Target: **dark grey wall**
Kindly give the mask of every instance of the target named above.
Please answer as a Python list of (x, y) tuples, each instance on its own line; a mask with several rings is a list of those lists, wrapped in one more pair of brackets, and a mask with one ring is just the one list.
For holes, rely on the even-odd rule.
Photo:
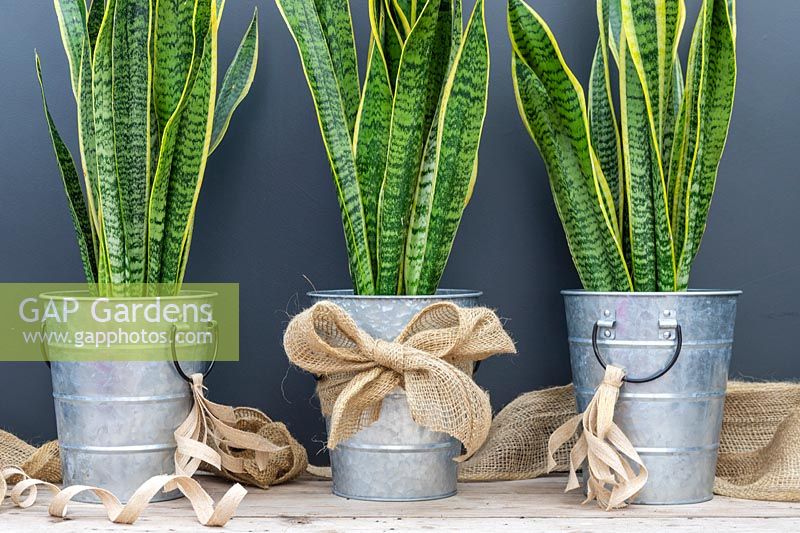
[[(220, 364), (208, 384), (216, 401), (256, 406), (286, 423), (314, 454), (324, 436), (310, 376), (289, 368), (280, 344), (287, 317), (305, 305), (306, 276), (319, 288), (342, 288), (350, 284), (336, 198), (312, 106), (295, 48), (272, 0), (229, 0), (222, 26), (220, 61), (228, 63), (256, 3), (260, 9), (262, 34), (260, 64), (252, 92), (237, 113), (225, 141), (209, 163), (197, 217), (188, 280), (241, 283), (241, 362)], [(731, 134), (722, 164), (706, 237), (692, 275), (694, 288), (742, 288), (733, 373), (767, 379), (800, 378), (800, 360), (794, 338), (800, 323), (800, 248), (796, 234), (800, 221), (800, 177), (797, 170), (800, 79), (800, 4), (794, 0), (770, 0), (768, 10), (757, 0), (741, 0), (738, 7), (739, 84)], [(486, 0), (492, 59), (490, 99), (475, 195), (465, 216), (442, 286), (483, 289), (486, 304), (498, 308), (518, 342), (519, 356), (494, 358), (482, 366), (478, 379), (490, 391), (497, 410), (522, 392), (570, 381), (560, 289), (578, 285), (553, 204), (541, 160), (519, 119), (512, 90), (504, 1)], [(75, 147), (74, 107), (68, 85), (67, 66), (50, 0), (4, 0), (0, 28), (0, 281), (81, 281), (80, 261), (42, 113), (34, 70), (33, 49), (40, 52), (52, 111), (70, 145)], [(0, 425), (34, 441), (56, 436), (47, 369), (41, 364), (3, 364), (0, 368)], [(597, 34), (592, 0), (531, 0), (550, 23), (570, 64), (585, 83)], [(353, 2), (360, 52), (364, 53), (367, 24), (364, 2)], [(691, 0), (686, 33), (690, 32), (699, 1)]]

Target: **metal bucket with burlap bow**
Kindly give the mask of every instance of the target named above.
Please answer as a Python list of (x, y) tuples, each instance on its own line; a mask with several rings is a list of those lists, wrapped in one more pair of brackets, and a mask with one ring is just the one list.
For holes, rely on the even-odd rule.
[(456, 460), (462, 460), (475, 453), (485, 440), (491, 423), (491, 406), (488, 394), (475, 383), (468, 371), (474, 363), (497, 353), (515, 353), (514, 344), (494, 312), (485, 308), (463, 308), (447, 302), (430, 305), (417, 314), (394, 341), (375, 339), (367, 333), (340, 307), (330, 302), (320, 302), (293, 318), (285, 332), (284, 345), (290, 362), (320, 377), (317, 388), (323, 413), (331, 418), (327, 446), (332, 449), (379, 418), (382, 401), (398, 387), (405, 390), (412, 419), (421, 426), (450, 435), (463, 443), (466, 452)]

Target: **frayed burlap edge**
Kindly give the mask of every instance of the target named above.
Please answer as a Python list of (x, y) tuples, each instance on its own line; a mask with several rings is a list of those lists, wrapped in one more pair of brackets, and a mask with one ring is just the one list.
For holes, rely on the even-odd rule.
[[(728, 384), (715, 486), (715, 494), (739, 498), (781, 501), (800, 501), (800, 384), (783, 382), (767, 383), (732, 381)], [(547, 472), (547, 441), (554, 430), (576, 414), (573, 388), (569, 385), (530, 392), (522, 395), (506, 406), (494, 419), (486, 443), (472, 458), (460, 467), (459, 479), (463, 481), (487, 481), (529, 479), (543, 475)], [(568, 471), (570, 445), (561, 447), (556, 455), (557, 471)]]
[(739, 498), (778, 501), (800, 501), (800, 383), (780, 382), (766, 383), (731, 381), (728, 386), (714, 490), (716, 494)]
[(30, 476), (52, 483), (61, 483), (61, 466), (57, 441), (50, 441), (38, 448), (23, 441), (11, 433), (0, 430), (0, 466), (18, 466)]
[[(517, 480), (535, 478), (547, 473), (547, 445), (550, 434), (576, 414), (574, 391), (571, 384), (523, 394), (511, 402), (494, 418), (487, 441), (477, 453), (459, 468), (459, 481), (484, 481)], [(555, 453), (556, 472), (568, 472), (569, 450), (576, 441), (577, 436)]]

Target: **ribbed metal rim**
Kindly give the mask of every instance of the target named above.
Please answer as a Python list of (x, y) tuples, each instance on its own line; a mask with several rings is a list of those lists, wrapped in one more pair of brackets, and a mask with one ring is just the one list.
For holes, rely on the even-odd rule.
[(314, 298), (334, 298), (376, 300), (412, 300), (435, 299), (440, 300), (470, 298), (476, 298), (482, 296), (482, 291), (458, 289), (439, 289), (434, 295), (356, 295), (352, 289), (340, 289), (338, 290), (323, 290), (306, 292), (307, 296)]
[[(150, 296), (134, 297), (136, 296), (115, 297), (93, 296), (86, 290), (76, 290), (72, 291), (66, 291), (46, 292), (39, 295), (40, 298), (45, 299), (56, 300), (71, 299), (85, 301), (93, 301), (99, 298), (107, 298), (113, 301), (121, 301), (128, 300), (135, 301), (154, 300), (157, 296)], [(216, 292), (196, 290), (181, 290), (180, 295), (168, 296), (158, 296), (162, 300), (176, 300), (197, 299), (198, 297), (209, 298), (217, 297), (219, 294)]]
[(742, 294), (742, 290), (724, 290), (702, 289), (691, 289), (687, 291), (665, 292), (601, 292), (589, 291), (581, 289), (574, 289), (570, 290), (562, 290), (561, 294), (567, 296), (605, 296), (628, 297), (656, 297), (660, 296), (664, 297), (668, 296), (695, 297), (704, 297), (715, 296), (719, 297), (726, 296), (738, 296)]

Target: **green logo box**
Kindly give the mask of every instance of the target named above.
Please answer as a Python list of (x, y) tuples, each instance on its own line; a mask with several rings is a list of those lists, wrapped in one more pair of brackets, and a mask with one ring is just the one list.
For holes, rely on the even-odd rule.
[(239, 357), (239, 283), (184, 283), (179, 287), (164, 284), (99, 286), (89, 286), (84, 283), (0, 283), (0, 361), (172, 361), (237, 361)]

